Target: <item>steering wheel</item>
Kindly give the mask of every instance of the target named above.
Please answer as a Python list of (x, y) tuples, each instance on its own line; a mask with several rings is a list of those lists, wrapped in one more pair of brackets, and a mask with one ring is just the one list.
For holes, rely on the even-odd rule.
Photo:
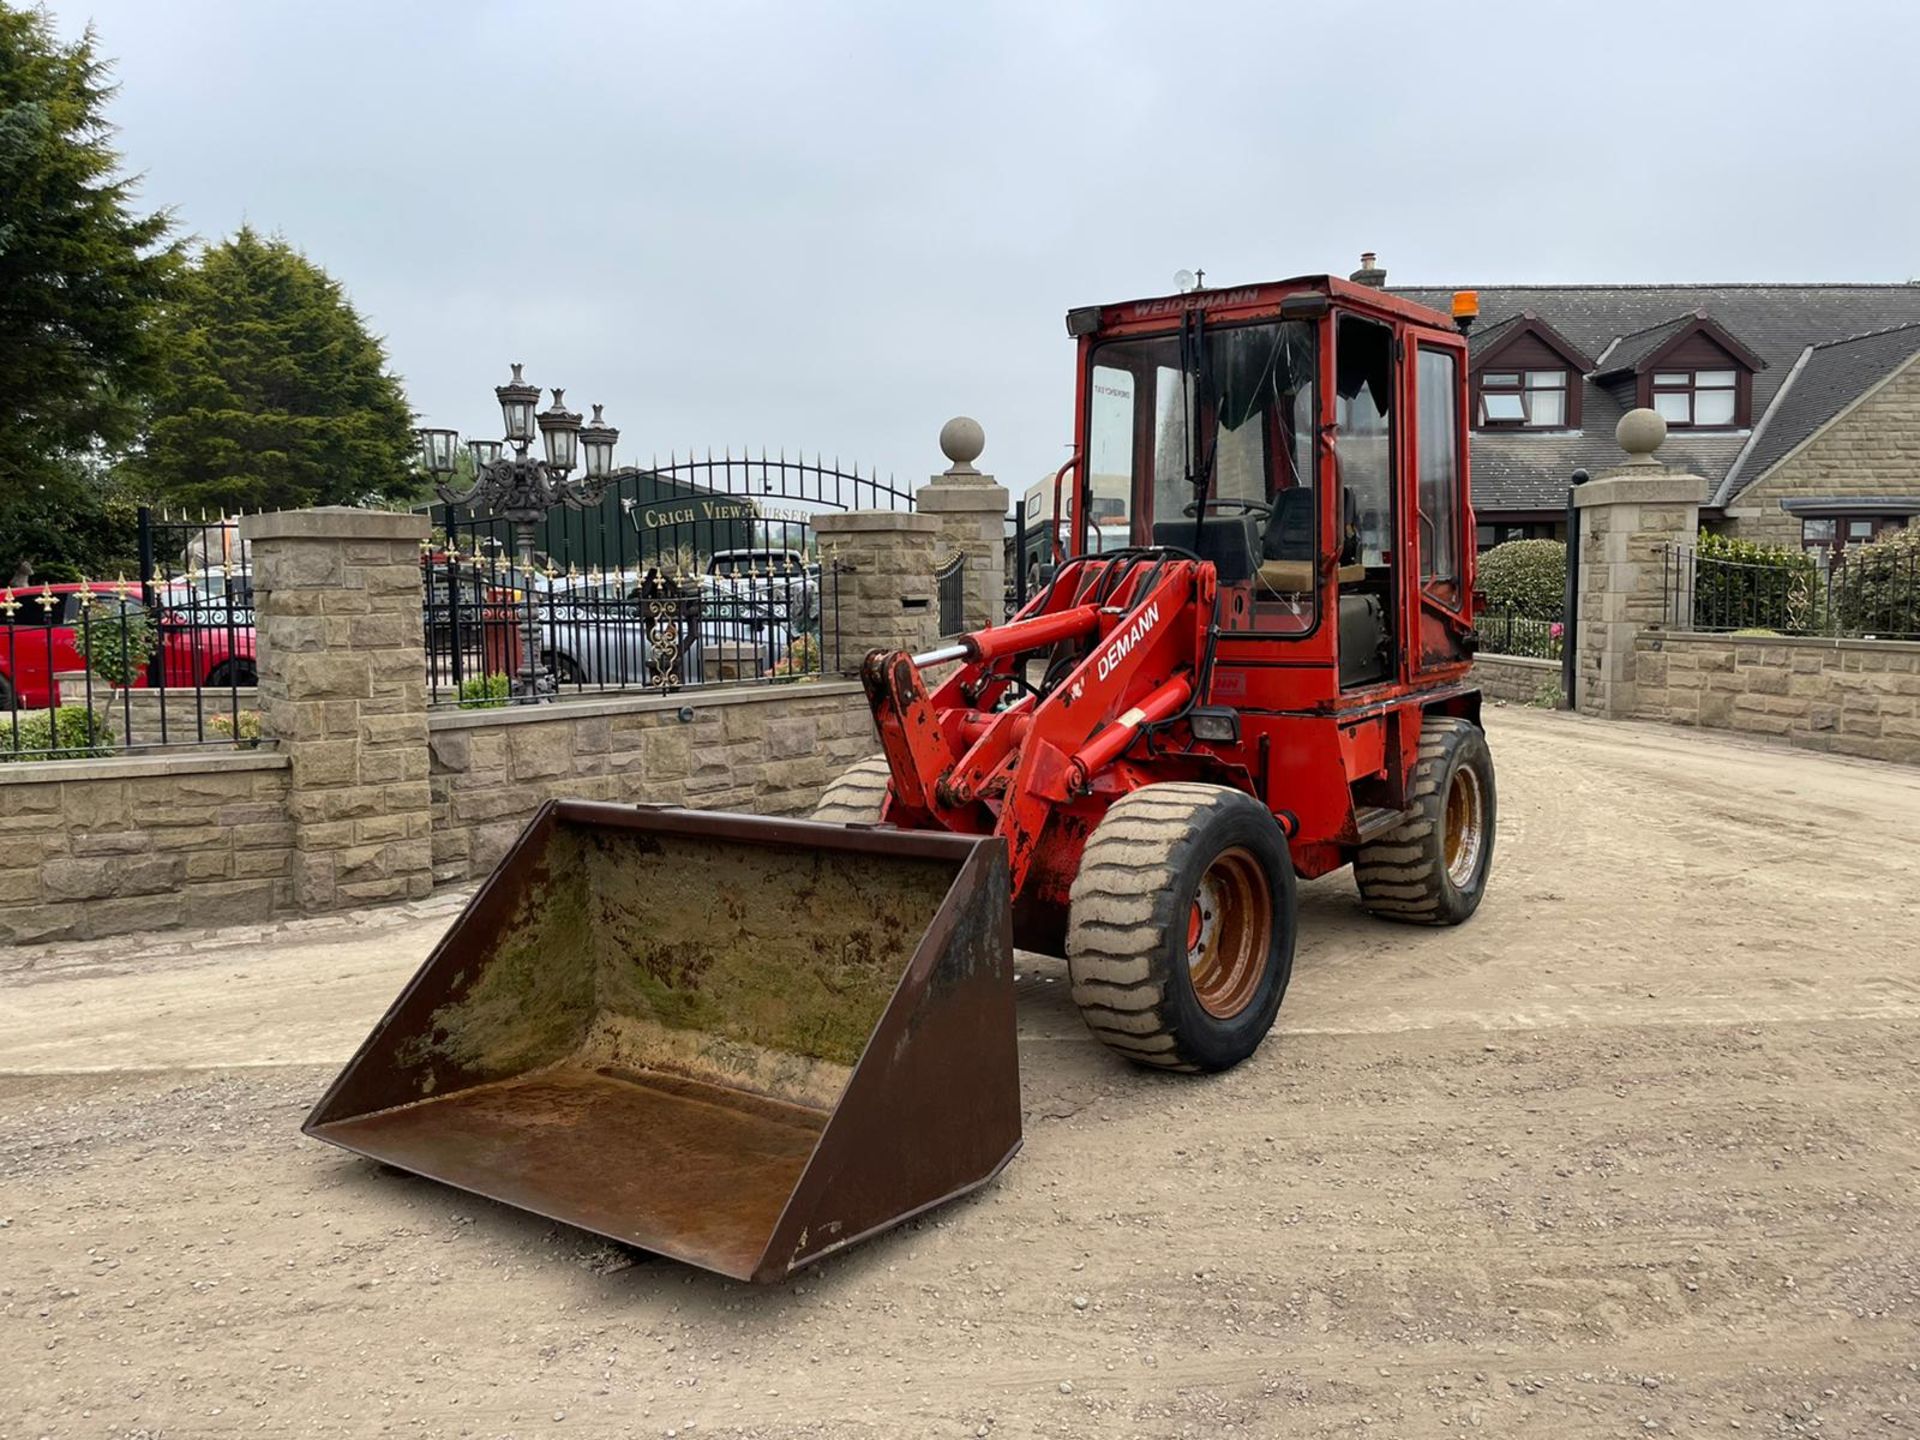
[[(1230, 497), (1211, 497), (1204, 503), (1208, 513), (1222, 513), (1248, 515), (1264, 518), (1271, 514), (1272, 507), (1270, 503)], [(1195, 517), (1201, 512), (1193, 502), (1183, 508), (1182, 513), (1189, 518)]]

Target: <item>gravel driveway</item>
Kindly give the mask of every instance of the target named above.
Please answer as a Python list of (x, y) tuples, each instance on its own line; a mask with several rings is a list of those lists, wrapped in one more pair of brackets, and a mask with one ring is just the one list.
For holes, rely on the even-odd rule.
[(297, 1135), (302, 1113), (431, 945), (459, 900), (261, 931), (0, 954), (0, 1437), (431, 1436), (1271, 1436), (1904, 1435), (1920, 1421), (1920, 773), (1672, 731), (1501, 709), (1489, 719), (1503, 802), (1494, 881), (1480, 916), (1459, 931), (1394, 929), (1361, 916), (1341, 875), (1306, 886), (1296, 975), (1276, 1033), (1245, 1067), (1209, 1081), (1135, 1072), (1087, 1038), (1051, 962), (1027, 967), (1020, 1024), (1027, 1148), (988, 1190), (769, 1291), (752, 1291), (379, 1168)]

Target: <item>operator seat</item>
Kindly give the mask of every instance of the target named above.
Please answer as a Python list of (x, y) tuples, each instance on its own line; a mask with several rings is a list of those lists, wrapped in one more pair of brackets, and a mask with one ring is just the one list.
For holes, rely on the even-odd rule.
[[(1259, 575), (1265, 589), (1274, 593), (1303, 593), (1312, 589), (1316, 552), (1314, 540), (1316, 492), (1302, 486), (1279, 491), (1274, 497), (1270, 517), (1262, 537)], [(1340, 584), (1355, 584), (1364, 578), (1364, 569), (1358, 563), (1358, 511), (1356, 495), (1349, 487), (1341, 486), (1344, 520), (1337, 579)]]
[(1300, 486), (1278, 491), (1274, 498), (1271, 513), (1262, 538), (1261, 554), (1264, 560), (1312, 561), (1314, 557), (1313, 541), (1315, 492)]
[(1258, 517), (1251, 514), (1204, 515), (1199, 524), (1197, 538), (1195, 519), (1186, 516), (1155, 522), (1153, 532), (1154, 545), (1189, 551), (1214, 564), (1219, 583), (1236, 584), (1252, 579), (1258, 567), (1259, 542), (1257, 537)]

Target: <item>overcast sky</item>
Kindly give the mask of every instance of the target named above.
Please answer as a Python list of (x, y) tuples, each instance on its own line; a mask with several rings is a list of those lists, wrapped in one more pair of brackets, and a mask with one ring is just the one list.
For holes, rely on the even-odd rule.
[(1361, 249), (1377, 250), (1393, 282), (1905, 280), (1920, 274), (1920, 5), (1755, 0), (1293, 3), (782, 4), (468, 0), (52, 0), (63, 31), (93, 22), (123, 86), (112, 112), (148, 203), (175, 206), (183, 230), (213, 240), (246, 222), (284, 235), (341, 281), (379, 335), (423, 418), (492, 437), (500, 431), (490, 392), (513, 359), (576, 406), (603, 401), (627, 462), (694, 445), (816, 449), (917, 482), (940, 465), (935, 435), (949, 414), (970, 412), (986, 426), (986, 468), (1017, 492), (1066, 455), (1072, 393), (1067, 307), (1168, 292), (1176, 269), (1204, 267), (1209, 286), (1354, 267)]

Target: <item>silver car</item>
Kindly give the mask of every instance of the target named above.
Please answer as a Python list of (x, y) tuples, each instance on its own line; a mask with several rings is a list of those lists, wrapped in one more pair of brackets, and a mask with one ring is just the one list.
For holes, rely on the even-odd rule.
[(702, 591), (676, 599), (670, 612), (648, 600), (643, 582), (629, 589), (623, 576), (607, 576), (594, 583), (558, 579), (548, 588), (538, 618), (542, 662), (564, 686), (649, 686), (658, 684), (666, 671), (674, 674), (682, 685), (751, 678), (769, 673), (788, 659), (793, 637), (785, 623), (766, 606), (739, 595)]

